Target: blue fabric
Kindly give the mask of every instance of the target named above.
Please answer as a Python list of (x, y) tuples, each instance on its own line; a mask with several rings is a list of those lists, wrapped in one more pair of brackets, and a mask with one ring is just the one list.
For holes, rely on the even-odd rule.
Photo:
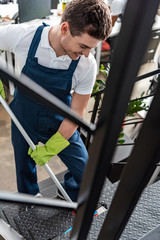
[[(63, 117), (48, 109), (40, 103), (33, 100), (24, 93), (17, 89), (16, 88), (14, 100), (11, 102), (10, 106), (26, 131), (34, 143), (35, 145), (39, 142), (45, 143), (58, 129), (64, 118)], [(72, 97), (70, 93), (73, 74), (77, 66), (79, 59), (75, 61), (73, 60), (67, 70), (55, 69), (51, 69), (38, 64), (38, 60), (35, 56), (37, 48), (41, 38), (41, 34), (45, 26), (46, 25), (41, 25), (37, 30), (33, 38), (28, 54), (27, 60), (22, 72), (34, 81), (39, 84), (58, 98), (63, 101), (66, 105), (70, 106)], [(88, 158), (87, 151), (81, 139), (78, 131), (76, 131), (69, 140), (70, 145), (59, 154), (59, 156), (64, 163), (68, 168), (68, 172), (65, 176), (63, 185), (73, 201), (76, 201), (85, 165)], [(18, 192), (27, 193), (35, 195), (39, 192), (39, 188), (37, 182), (36, 164), (28, 154), (28, 145), (19, 131), (16, 127), (12, 121), (12, 143), (14, 148), (16, 167)]]

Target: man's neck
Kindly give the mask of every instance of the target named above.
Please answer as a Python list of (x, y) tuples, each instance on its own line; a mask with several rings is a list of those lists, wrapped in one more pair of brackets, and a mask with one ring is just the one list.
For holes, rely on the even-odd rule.
[(49, 41), (50, 45), (54, 50), (56, 54), (57, 57), (64, 55), (66, 55), (66, 53), (62, 47), (61, 42), (60, 26), (58, 25), (53, 27), (51, 27), (49, 33)]

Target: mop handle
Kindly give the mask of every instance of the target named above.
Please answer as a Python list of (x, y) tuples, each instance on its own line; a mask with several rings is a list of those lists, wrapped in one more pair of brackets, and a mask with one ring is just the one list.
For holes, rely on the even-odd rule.
[[(6, 102), (2, 97), (0, 94), (0, 101), (5, 109), (8, 113), (15, 124), (23, 136), (24, 138), (32, 149), (33, 150), (37, 149), (35, 145), (26, 132), (16, 117)], [(72, 201), (62, 186), (59, 182), (58, 180), (48, 165), (49, 164), (45, 164), (44, 167), (56, 185), (57, 187), (63, 195), (67, 201), (72, 202)]]

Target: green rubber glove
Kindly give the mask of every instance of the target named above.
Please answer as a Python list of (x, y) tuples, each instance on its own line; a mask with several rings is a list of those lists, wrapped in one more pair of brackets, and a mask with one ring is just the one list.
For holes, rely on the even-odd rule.
[(70, 143), (57, 131), (46, 143), (44, 146), (36, 145), (36, 149), (33, 151), (30, 146), (28, 153), (38, 165), (42, 166), (48, 162), (52, 157), (53, 156), (58, 154), (59, 153), (69, 145)]
[(3, 85), (1, 79), (0, 82), (0, 92), (1, 96), (5, 99), (5, 94)]

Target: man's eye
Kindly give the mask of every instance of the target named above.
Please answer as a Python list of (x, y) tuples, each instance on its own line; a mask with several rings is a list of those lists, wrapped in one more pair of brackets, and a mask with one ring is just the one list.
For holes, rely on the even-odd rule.
[(82, 45), (81, 46), (82, 49), (86, 49), (86, 47)]

